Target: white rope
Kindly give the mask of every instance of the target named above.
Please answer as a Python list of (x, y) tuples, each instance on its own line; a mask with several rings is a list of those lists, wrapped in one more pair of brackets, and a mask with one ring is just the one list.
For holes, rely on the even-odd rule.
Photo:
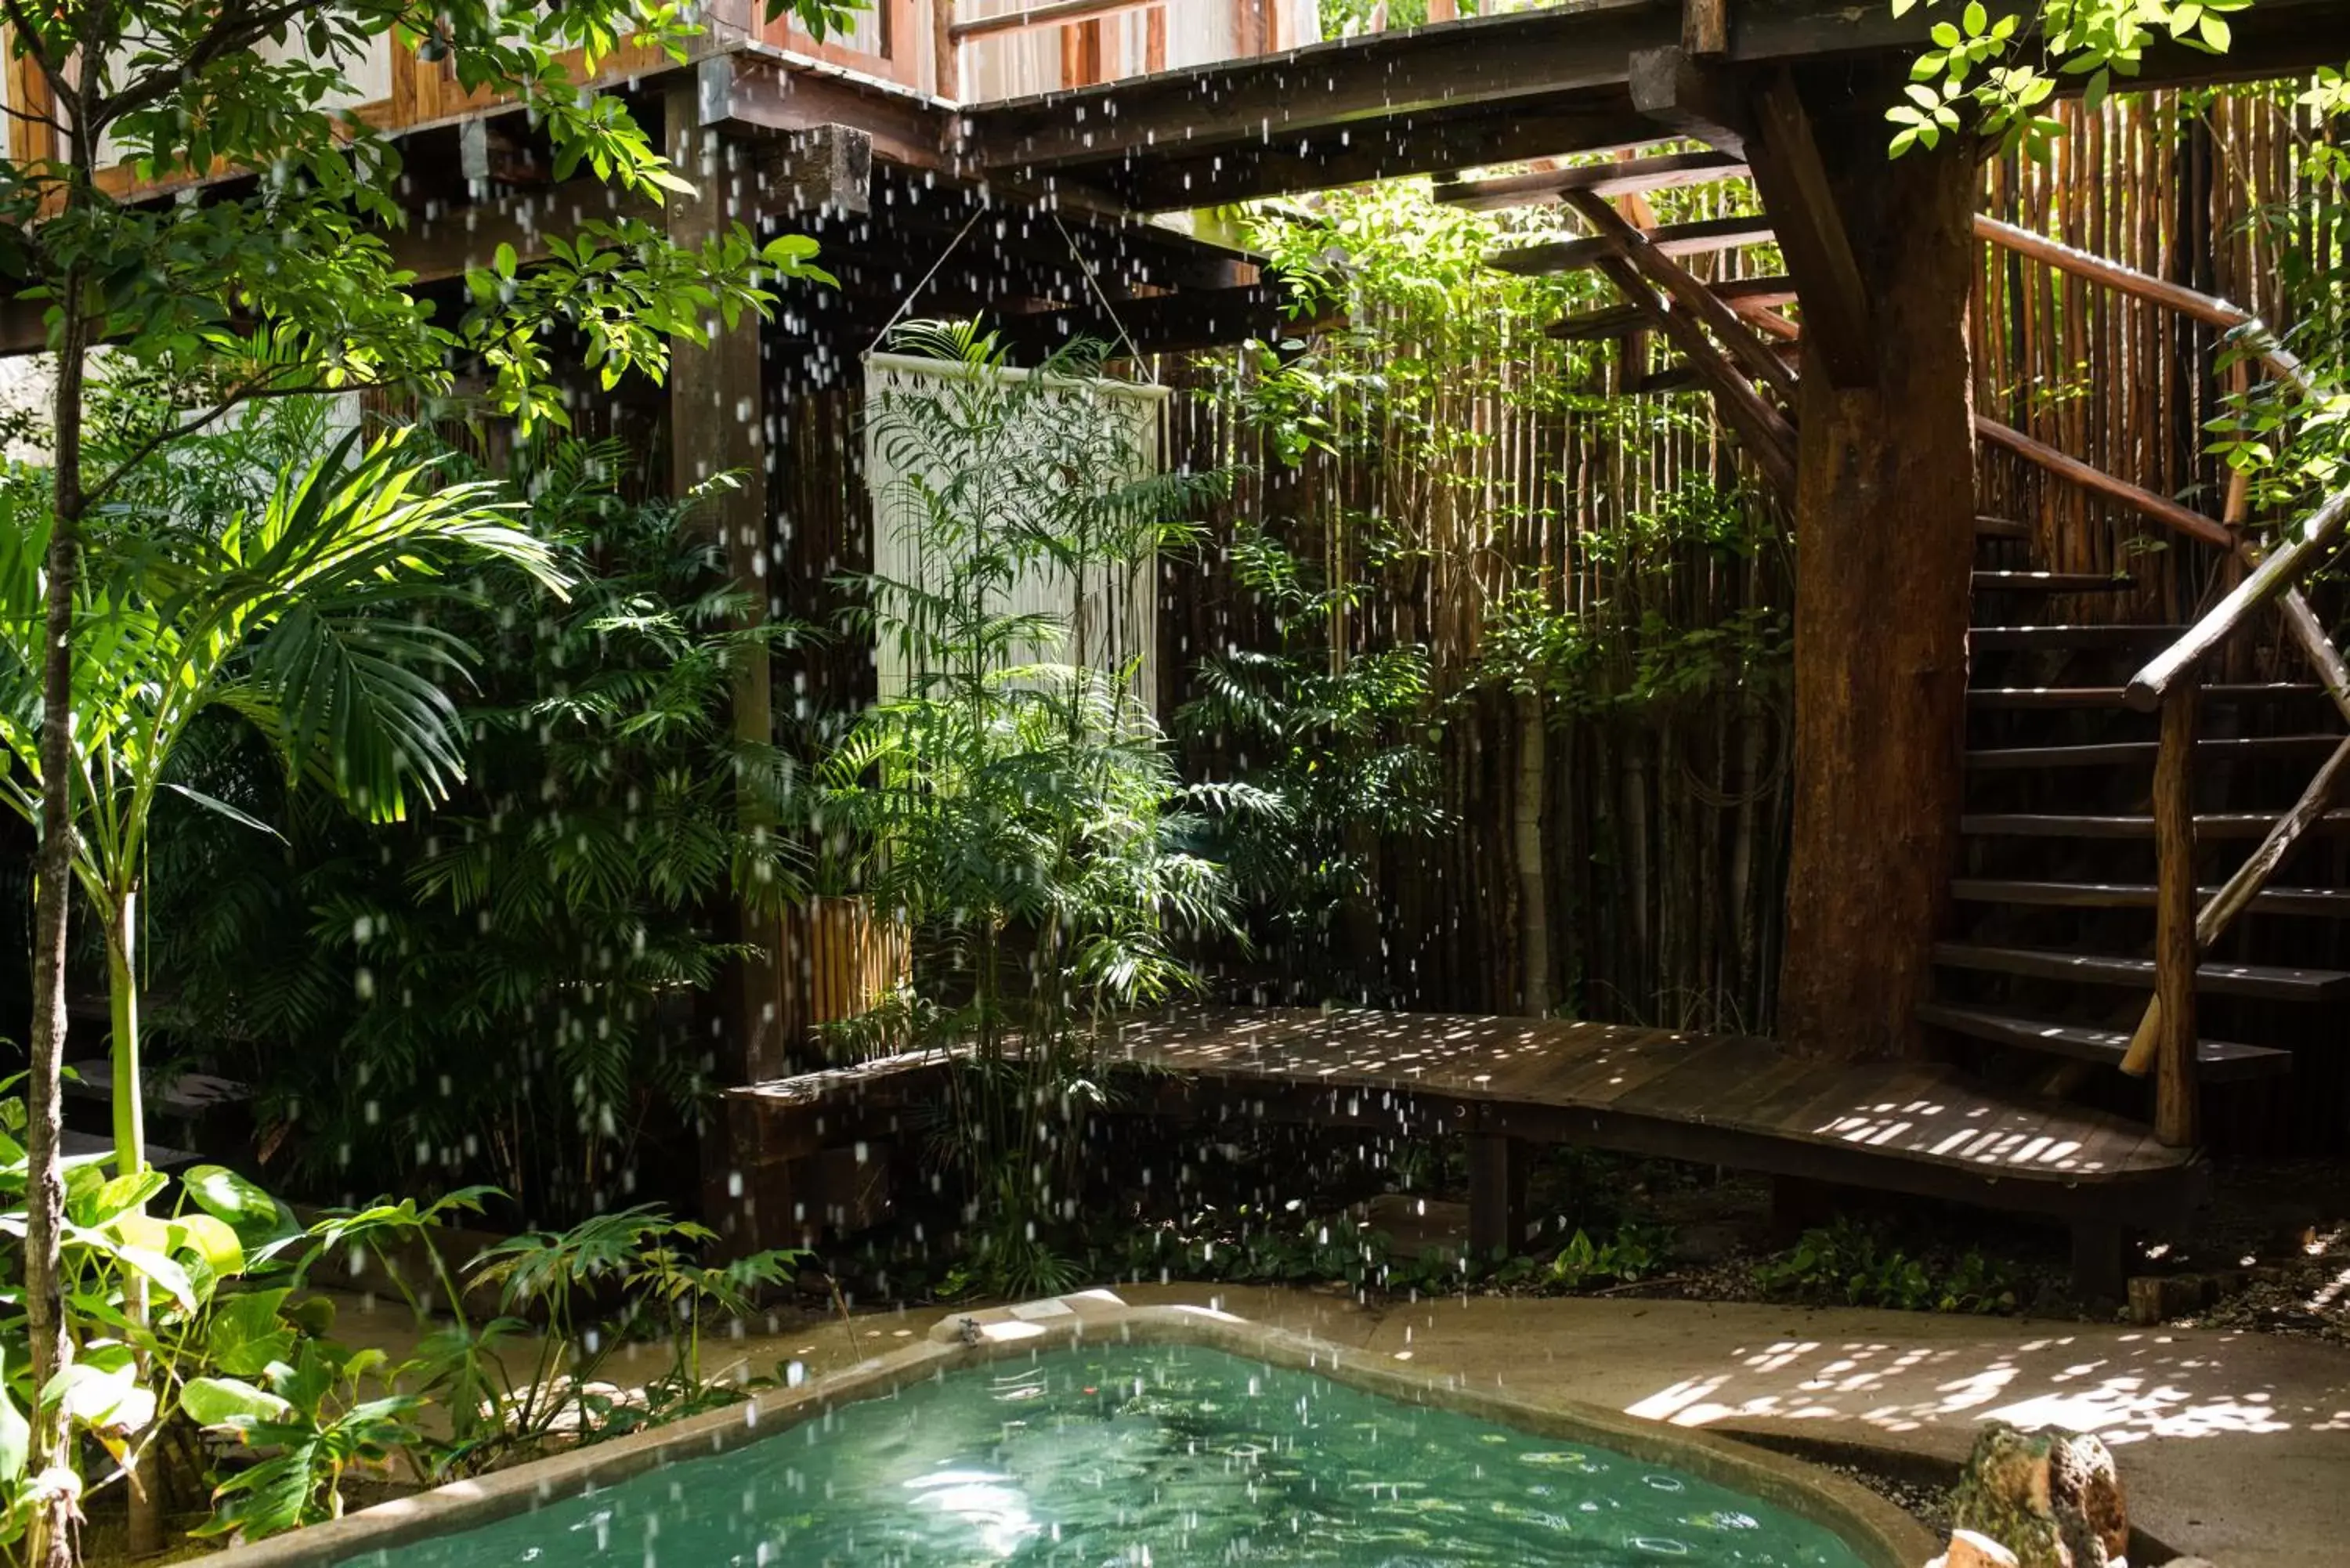
[(869, 357), (905, 316), (914, 300), (936, 275), (986, 211), (985, 206), (976, 209), (924, 275), (906, 295), (893, 314), (864, 351), (864, 357)]

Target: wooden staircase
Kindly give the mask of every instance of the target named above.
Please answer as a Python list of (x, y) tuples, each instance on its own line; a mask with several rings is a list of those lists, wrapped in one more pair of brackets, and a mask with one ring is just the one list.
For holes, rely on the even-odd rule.
[[(1919, 1018), (1980, 1057), (2049, 1061), (2040, 1078), (2048, 1087), (2071, 1087), (2093, 1066), (2122, 1064), (2156, 982), (2157, 820), (2152, 808), (2159, 719), (2128, 706), (2127, 681), (2149, 659), (2188, 634), (2185, 626), (2087, 619), (2097, 597), (2132, 588), (2128, 580), (2033, 572), (2016, 561), (2029, 531), (1994, 525), (1981, 532), (1971, 658), (1964, 866), (1952, 886), (1952, 938), (1937, 948), (1937, 992)], [(2272, 828), (2316, 763), (2343, 744), (2342, 723), (2315, 683), (2238, 681), (2203, 686), (2208, 719), (2195, 747), (2197, 902), (2208, 902)], [(2350, 888), (2270, 884), (2250, 897), (2251, 922), (2230, 950), (2206, 956), (2196, 979), (2213, 1026), (2228, 1017), (2230, 999), (2321, 1009), (2350, 1002), (2350, 971), (2263, 961), (2271, 953), (2331, 949), (2294, 927), (2350, 919)], [(2197, 1074), (2207, 1084), (2274, 1076), (2292, 1070), (2291, 1050), (2199, 1029)], [(2350, 831), (2350, 811), (2327, 810), (2314, 826), (2318, 836)]]
[[(2210, 566), (2236, 585), (2215, 605), (2177, 606), (2193, 623), (2133, 622), (2109, 613), (2126, 579), (2048, 567), (2032, 558), (2034, 528), (2018, 518), (1977, 518), (1962, 867), (1950, 886), (1950, 936), (1935, 949), (1936, 990), (1918, 1018), (1983, 1067), (2020, 1069), (2035, 1089), (2116, 1094), (2107, 1066), (2154, 1078), (2150, 1116), (2160, 1145), (2184, 1152), (2201, 1143), (2203, 1084), (2279, 1076), (2295, 1066), (2282, 1036), (2317, 1037), (2350, 1000), (2338, 923), (2350, 919), (2350, 865), (2334, 879), (2312, 877), (2312, 844), (2350, 829), (2350, 663), (2300, 589), (2350, 538), (2350, 491), (2282, 528), (2256, 525), (2241, 485), (2216, 519), (1977, 413), (1977, 439), (2062, 485), (2153, 525), (2189, 583)], [(1594, 267), (1612, 282), (1625, 303), (1568, 317), (1560, 336), (1622, 340), (1627, 391), (1703, 387), (1763, 482), (1792, 500), (1795, 486), (1796, 370), (1785, 350), (1814, 336), (1821, 364), (1857, 352), (1851, 255), (1833, 204), (1794, 175), (1809, 166), (1804, 137), (1779, 138), (1773, 235), (1822, 282), (1817, 320), (1782, 314), (1788, 279), (1701, 283), (1677, 258), (1747, 242), (1753, 224), (1639, 226), (1608, 200), (1638, 192), (1644, 161), (1448, 185), (1443, 199), (1475, 207), (1555, 197), (1581, 218), (1587, 237), (1494, 254), (1488, 264), (1521, 274)], [(2231, 340), (2243, 365), (2314, 404), (2321, 389), (2262, 323), (2234, 305), (1981, 215), (1973, 234), (2004, 253), (2203, 325)], [(1649, 334), (1680, 357), (1660, 378), (1646, 372)], [(1734, 131), (1702, 172), (1724, 177)], [(1757, 89), (1763, 119), (1791, 88)], [(2245, 632), (2276, 631), (2263, 661)], [(2281, 1011), (2302, 1010), (2302, 1026), (2275, 1028)], [(2137, 1115), (2149, 1096), (2121, 1096)]]

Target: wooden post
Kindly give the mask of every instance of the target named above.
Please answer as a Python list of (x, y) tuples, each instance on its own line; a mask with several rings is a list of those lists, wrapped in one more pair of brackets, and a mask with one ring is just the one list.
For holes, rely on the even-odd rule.
[(1492, 1257), (1497, 1250), (1513, 1256), (1524, 1247), (1526, 1144), (1505, 1134), (1473, 1131), (1469, 1135), (1470, 1245), (1480, 1257)]
[[(1940, 151), (1887, 160), (1874, 107), (1893, 96), (1849, 87), (1841, 99), (1804, 97), (1822, 167), (1817, 197), (1834, 202), (1871, 311), (1860, 385), (1837, 385), (1807, 330), (1799, 396), (1795, 524), (1799, 560), (1795, 602), (1794, 815), (1779, 1034), (1804, 1052), (1848, 1058), (1922, 1054), (1925, 1043), (1914, 1012), (1930, 991), (1931, 957), (1959, 855), (1975, 495), (1966, 309), (1978, 255), (1970, 225), (1980, 181), (1972, 149), (1948, 140)], [(1814, 293), (1848, 286), (1848, 280), (1792, 273), (1810, 320)]]
[(959, 46), (952, 34), (959, 0), (931, 0), (934, 61), (934, 95), (942, 99), (960, 101), (961, 93)]
[(2199, 1137), (2199, 1106), (2196, 1082), (2198, 1031), (2196, 984), (2201, 952), (2197, 938), (2196, 869), (2193, 781), (2199, 691), (2198, 677), (2190, 671), (2164, 698), (2153, 804), (2157, 857), (2157, 1001), (2159, 1010), (2156, 1070), (2156, 1131), (2163, 1145), (2177, 1147), (2193, 1147)]
[[(702, 516), (723, 545), (729, 576), (754, 596), (745, 619), (753, 625), (767, 618), (769, 527), (759, 317), (746, 311), (731, 328), (712, 313), (706, 346), (674, 340), (670, 378), (670, 452), (671, 489), (680, 495), (723, 472), (738, 475), (737, 487), (706, 504)], [(735, 146), (703, 125), (694, 78), (689, 73), (664, 94), (669, 157), (692, 190), (671, 195), (666, 210), (670, 236), (681, 245), (699, 245), (737, 221), (756, 222), (746, 197), (753, 173), (746, 158), (738, 163)], [(759, 955), (738, 962), (722, 1003), (719, 1072), (727, 1082), (754, 1082), (781, 1071), (784, 1042), (776, 1015), (775, 932), (744, 908), (737, 910), (737, 939), (758, 947)], [(733, 672), (733, 717), (736, 738), (760, 745), (773, 742), (770, 661), (750, 659)]]

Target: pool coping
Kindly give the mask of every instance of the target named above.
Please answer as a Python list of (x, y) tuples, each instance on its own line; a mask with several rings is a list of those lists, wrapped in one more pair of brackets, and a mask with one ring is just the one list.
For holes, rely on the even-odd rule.
[(1596, 1443), (1638, 1459), (1668, 1464), (1793, 1512), (1837, 1534), (1872, 1568), (1922, 1568), (1941, 1546), (1912, 1516), (1864, 1486), (1803, 1461), (1715, 1435), (1652, 1422), (1565, 1398), (1531, 1399), (1465, 1386), (1461, 1380), (1203, 1306), (1130, 1306), (1110, 1291), (1089, 1291), (941, 1318), (923, 1341), (794, 1387), (765, 1391), (737, 1406), (418, 1493), (205, 1559), (222, 1568), (328, 1568), (457, 1530), (477, 1527), (610, 1486), (656, 1469), (724, 1452), (775, 1435), (855, 1400), (877, 1397), (963, 1368), (1060, 1349), (1087, 1340), (1195, 1345), (1325, 1376), (1366, 1392), (1509, 1425), (1546, 1437)]

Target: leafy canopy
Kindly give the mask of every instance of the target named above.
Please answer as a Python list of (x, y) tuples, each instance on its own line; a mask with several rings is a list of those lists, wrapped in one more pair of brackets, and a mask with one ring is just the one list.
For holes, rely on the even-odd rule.
[[(2233, 39), (2228, 17), (2249, 7), (2253, 0), (2039, 0), (2036, 26), (2012, 10), (1994, 15), (1981, 0), (1969, 0), (1931, 25), (1931, 48), (1914, 62), (1905, 100), (1886, 112), (1897, 129), (1889, 148), (1896, 158), (1919, 147), (1931, 150), (1971, 116), (1980, 130), (2009, 151), (2020, 147), (2036, 160), (2044, 160), (2062, 126), (2044, 110), (2063, 77), (2086, 78), (2085, 100), (2092, 111), (2116, 82), (2137, 77), (2147, 48), (2167, 41), (2212, 55), (2226, 52)], [(1895, 17), (1943, 7), (1946, 0), (1890, 0)]]

